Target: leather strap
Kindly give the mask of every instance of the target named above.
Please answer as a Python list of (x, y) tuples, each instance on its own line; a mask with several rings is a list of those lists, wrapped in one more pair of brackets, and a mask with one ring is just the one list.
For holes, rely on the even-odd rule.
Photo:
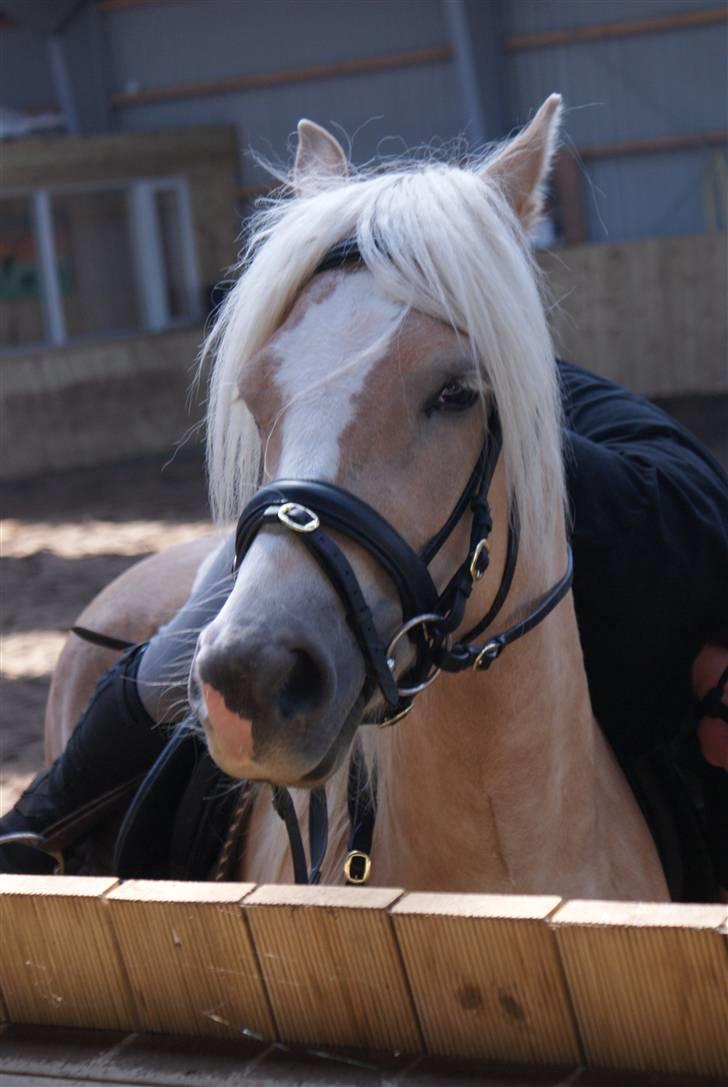
[(320, 881), (321, 867), (326, 853), (328, 842), (328, 818), (325, 789), (313, 789), (309, 801), (309, 838), (311, 866), (309, 870), (295, 808), (289, 791), (285, 787), (273, 786), (273, 805), (276, 812), (285, 824), (288, 835), (294, 871), (294, 879), (297, 884), (316, 884)]
[[(329, 579), (343, 603), (348, 623), (356, 638), (366, 662), (369, 666), (370, 683), (375, 680), (389, 705), (396, 705), (399, 699), (396, 683), (387, 662), (386, 655), (375, 626), (373, 616), (360, 588), (356, 575), (344, 553), (325, 532), (317, 529), (311, 532), (300, 533), (300, 539), (310, 551)], [(272, 511), (264, 513), (260, 520), (261, 524), (278, 523), (277, 506)]]
[(91, 630), (83, 626), (75, 625), (70, 628), (70, 632), (85, 641), (100, 647), (118, 651), (124, 651), (133, 648), (135, 643)]
[(259, 490), (244, 509), (238, 522), (235, 550), (238, 566), (259, 528), (265, 511), (270, 507), (292, 502), (314, 511), (323, 525), (352, 539), (366, 549), (384, 569), (396, 587), (406, 615), (417, 614), (417, 610), (433, 610), (438, 601), (438, 594), (427, 569), (418, 555), (390, 524), (369, 505), (349, 492), (330, 483), (306, 480), (280, 480)]

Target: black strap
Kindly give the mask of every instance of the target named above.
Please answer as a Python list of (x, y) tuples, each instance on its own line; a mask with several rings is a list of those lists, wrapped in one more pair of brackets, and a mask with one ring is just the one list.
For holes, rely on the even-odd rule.
[(69, 631), (81, 639), (97, 646), (114, 650), (124, 651), (133, 647), (136, 643), (100, 633), (78, 625), (73, 625)]
[(349, 537), (366, 549), (384, 569), (396, 587), (406, 615), (414, 615), (421, 611), (433, 611), (437, 605), (438, 594), (427, 569), (420, 557), (388, 522), (367, 503), (341, 488), (327, 482), (304, 480), (280, 480), (259, 490), (244, 509), (238, 522), (235, 551), (238, 565), (259, 529), (265, 510), (291, 501), (316, 512), (322, 524)]
[(444, 648), (436, 655), (436, 663), (444, 671), (456, 673), (470, 667), (480, 671), (487, 670), (508, 646), (525, 635), (548, 616), (570, 591), (573, 579), (573, 555), (570, 547), (567, 547), (567, 569), (563, 576), (529, 611), (525, 618), (498, 634), (490, 637), (482, 644), (460, 642), (450, 649)]
[(315, 269), (315, 275), (329, 270), (339, 268), (347, 264), (362, 263), (362, 259), (357, 240), (353, 238), (349, 238), (338, 243), (326, 253)]
[(348, 850), (370, 854), (372, 845), (376, 810), (376, 772), (370, 778), (360, 745), (356, 744), (352, 751), (349, 767), (347, 796), (350, 825), (350, 832), (348, 843)]
[(506, 558), (500, 584), (491, 606), (485, 616), (466, 634), (460, 640), (464, 642), (469, 642), (478, 637), (490, 626), (500, 612), (511, 589), (517, 563), (519, 548), (520, 534), (517, 523), (517, 513), (514, 509), (513, 516), (514, 520), (509, 526)]
[[(399, 699), (396, 683), (387, 662), (385, 650), (379, 638), (371, 611), (362, 593), (355, 573), (344, 553), (325, 532), (318, 530), (299, 534), (301, 540), (311, 552), (328, 577), (343, 603), (347, 621), (357, 640), (365, 660), (369, 666), (368, 672), (381, 690), (388, 704), (396, 705)], [(262, 515), (261, 523), (274, 523), (279, 520), (275, 509)]]
[(307, 863), (297, 816), (290, 792), (285, 787), (273, 786), (273, 805), (276, 812), (285, 824), (288, 835), (296, 884), (310, 885), (317, 884), (320, 879), (321, 869), (328, 843), (328, 822), (325, 789), (313, 789), (309, 801), (309, 834), (311, 865), (310, 872)]

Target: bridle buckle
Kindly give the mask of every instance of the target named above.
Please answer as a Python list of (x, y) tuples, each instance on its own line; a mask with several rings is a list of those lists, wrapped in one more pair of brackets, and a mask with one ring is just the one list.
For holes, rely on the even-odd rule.
[(352, 850), (346, 856), (343, 868), (347, 881), (352, 884), (361, 885), (367, 883), (371, 872), (371, 858), (367, 853), (357, 850)]
[[(471, 580), (476, 581), (480, 580), (487, 571), (490, 557), (488, 543), (487, 539), (483, 538), (477, 544), (470, 563), (469, 572)], [(484, 555), (485, 559), (481, 566), (481, 560)]]
[(500, 641), (494, 639), (485, 643), (485, 644), (474, 661), (472, 667), (474, 671), (485, 671), (493, 664), (500, 654), (503, 647)]
[[(311, 533), (320, 527), (320, 521), (318, 515), (307, 507), (295, 502), (290, 501), (282, 504), (277, 510), (277, 517), (285, 526), (298, 533)], [(294, 516), (304, 516), (308, 519), (302, 522), (294, 519)]]

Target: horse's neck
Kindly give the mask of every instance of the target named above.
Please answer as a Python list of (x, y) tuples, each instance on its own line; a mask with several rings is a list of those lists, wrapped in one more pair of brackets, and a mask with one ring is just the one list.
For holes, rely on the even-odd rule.
[(666, 891), (652, 842), (624, 778), (593, 719), (572, 602), (569, 596), (543, 623), (508, 648), (489, 672), (443, 676), (422, 698), (380, 757), (388, 763), (380, 801), (373, 851), (377, 882), (413, 889), (534, 893), (553, 892), (572, 896), (660, 898)]
[[(527, 893), (555, 892), (565, 896), (657, 899), (666, 897), (666, 889), (652, 840), (623, 777), (592, 716), (572, 600), (569, 595), (543, 623), (508, 648), (489, 672), (443, 676), (418, 699), (414, 711), (398, 726), (379, 732), (375, 744), (379, 769), (378, 809), (372, 852), (372, 882), (409, 889)], [(287, 835), (263, 788), (254, 807), (240, 878), (257, 882), (292, 880)], [(329, 851), (323, 871), (324, 882), (341, 882), (348, 825), (345, 766), (328, 786), (330, 817)], [(563, 550), (556, 550), (552, 582), (563, 573)], [(303, 823), (307, 812), (306, 794), (296, 793), (296, 805)], [(519, 600), (518, 575), (511, 596)], [(508, 602), (502, 615), (505, 623), (510, 616)]]

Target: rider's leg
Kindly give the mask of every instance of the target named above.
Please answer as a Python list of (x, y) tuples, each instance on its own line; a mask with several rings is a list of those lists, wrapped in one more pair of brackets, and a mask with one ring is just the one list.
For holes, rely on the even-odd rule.
[[(165, 746), (171, 725), (185, 717), (187, 677), (199, 630), (216, 615), (230, 591), (232, 542), (227, 539), (205, 564), (189, 599), (169, 624), (159, 630), (150, 641), (129, 651), (102, 677), (63, 754), (30, 785), (12, 810), (0, 820), (0, 872), (49, 872), (54, 866), (53, 856), (42, 851), (44, 842), (55, 854), (80, 837), (86, 837), (124, 809), (137, 784)], [(35, 845), (1, 840), (8, 835), (40, 835), (43, 841)]]

